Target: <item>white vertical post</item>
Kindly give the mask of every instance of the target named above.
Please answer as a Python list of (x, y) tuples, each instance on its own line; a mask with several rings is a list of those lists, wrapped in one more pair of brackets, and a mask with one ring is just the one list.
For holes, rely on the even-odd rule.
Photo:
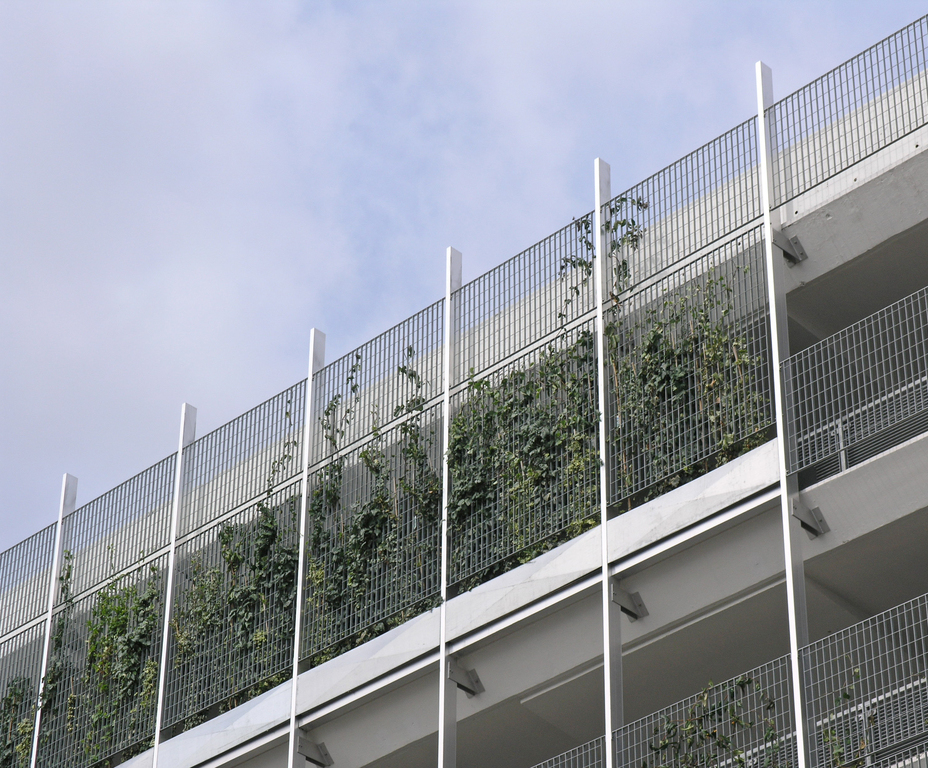
[(604, 309), (610, 240), (608, 213), (605, 209), (611, 199), (611, 170), (609, 164), (598, 158), (594, 162), (595, 198), (594, 221), (594, 276), (596, 311), (595, 335), (598, 383), (597, 391), (599, 418), (598, 443), (600, 463), (601, 570), (605, 734), (604, 745), (605, 768), (614, 768), (614, 731), (623, 725), (623, 692), (620, 609), (611, 599), (608, 535), (608, 505), (609, 497), (606, 408), (606, 383)]
[(314, 377), (325, 366), (325, 334), (314, 327), (310, 332), (309, 361), (308, 376), (305, 394), (303, 438), (302, 486), (298, 546), (298, 562), (294, 633), (294, 644), (292, 664), (288, 762), (288, 768), (294, 768), (299, 764), (297, 751), (299, 744), (297, 729), (297, 691), (301, 645), (301, 637), (303, 610), (303, 591), (305, 575), (306, 528), (307, 522), (309, 487), (309, 468), (311, 461), (313, 426), (316, 418), (314, 408), (315, 398)]
[(61, 570), (63, 540), (62, 535), (63, 519), (75, 511), (78, 478), (66, 473), (63, 477), (53, 554), (52, 566), (50, 570), (44, 641), (33, 735), (30, 768), (35, 768), (38, 756), (38, 748), (45, 680), (48, 669), (54, 604)]
[(172, 615), (176, 544), (181, 502), (183, 492), (184, 460), (185, 449), (195, 440), (197, 409), (185, 402), (182, 406), (180, 430), (176, 464), (171, 519), (168, 567), (161, 652), (159, 670), (159, 678), (152, 766), (157, 768), (158, 764), (161, 736), (167, 669), (170, 623)]
[(770, 322), (775, 416), (776, 414), (782, 533), (784, 548), (793, 708), (795, 712), (798, 768), (806, 768), (807, 725), (803, 679), (801, 668), (800, 649), (808, 644), (808, 630), (806, 596), (800, 534), (802, 528), (792, 518), (792, 502), (798, 499), (798, 485), (795, 475), (788, 476), (786, 455), (787, 425), (781, 362), (789, 356), (789, 343), (786, 304), (783, 253), (773, 244), (773, 228), (779, 225), (779, 213), (772, 210), (772, 175), (771, 126), (765, 113), (773, 103), (772, 72), (763, 62), (756, 62), (756, 75), (761, 195)]
[(442, 508), (440, 547), (440, 593), (439, 686), (438, 768), (455, 768), (456, 764), (457, 686), (449, 677), (450, 661), (447, 657), (446, 612), (448, 596), (449, 552), (450, 546), (448, 512), (450, 497), (450, 473), (448, 463), (448, 451), (450, 436), (452, 372), (456, 353), (455, 314), (452, 295), (462, 286), (462, 254), (450, 246), (446, 252), (446, 272), (444, 318), (443, 388), (442, 421)]

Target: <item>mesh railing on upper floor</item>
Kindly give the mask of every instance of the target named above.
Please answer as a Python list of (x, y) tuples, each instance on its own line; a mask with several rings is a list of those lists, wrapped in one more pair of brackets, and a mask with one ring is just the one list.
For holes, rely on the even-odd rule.
[(928, 17), (923, 17), (818, 79), (771, 106), (768, 115), (771, 126), (771, 150), (773, 157), (773, 205), (778, 206), (799, 195), (925, 124), (928, 119), (928, 52)]
[(805, 647), (801, 652), (806, 688), (808, 727), (813, 768), (835, 768), (841, 766), (871, 765), (875, 760), (895, 753), (915, 740), (928, 742), (928, 596), (922, 596)]
[(298, 478), (294, 483), (267, 493), (256, 503), (178, 545), (176, 556), (173, 618), (171, 623), (163, 727), (196, 722), (213, 709), (227, 709), (289, 678), (292, 665), (299, 523), (303, 479)]
[(50, 570), (53, 563), (56, 525), (53, 524), (0, 554), (0, 608), (0, 637), (34, 619), (47, 609)]
[(644, 290), (620, 296), (607, 313), (607, 459), (611, 483), (608, 502), (624, 508), (664, 492), (719, 465), (753, 445), (774, 422), (771, 404), (766, 282), (761, 228), (756, 228), (649, 284)]
[(594, 309), (591, 253), (589, 235), (593, 215), (589, 213), (461, 288), (454, 296), (456, 345), (453, 382), (457, 384), (519, 354), (528, 347), (560, 331), (566, 326)]
[[(635, 286), (755, 220), (761, 215), (757, 166), (756, 117), (741, 124), (613, 199), (608, 206), (608, 219), (613, 227), (624, 219), (629, 225), (616, 228), (615, 248), (610, 265), (611, 284), (605, 286), (606, 292), (616, 294)], [(619, 237), (636, 233), (629, 243), (620, 247)]]
[(183, 537), (258, 497), (269, 488), (279, 487), (301, 473), (303, 444), (302, 434), (306, 380), (298, 383), (246, 413), (192, 443), (184, 452), (184, 489), (178, 531), (179, 536)]
[[(114, 756), (148, 748), (154, 732), (164, 608), (167, 556), (163, 555), (111, 581), (102, 588), (72, 602), (68, 598), (68, 588), (62, 589), (65, 599), (54, 618), (49, 668), (44, 695), (38, 761), (39, 765), (91, 766)], [(67, 583), (71, 564), (69, 559), (63, 567), (63, 578)]]
[(335, 445), (343, 448), (370, 436), (374, 430), (383, 428), (408, 411), (410, 404), (426, 404), (435, 401), (442, 393), (443, 327), (444, 299), (442, 299), (319, 371), (314, 377), (315, 412), (320, 416), (312, 436), (314, 442), (309, 465), (316, 466), (330, 455)]
[(604, 739), (601, 737), (534, 766), (534, 768), (604, 768)]
[(441, 515), (441, 408), (437, 405), (427, 408), (413, 400), (403, 421), (360, 446), (337, 452), (328, 463), (315, 470), (309, 479), (305, 573), (306, 577), (301, 656), (314, 666), (434, 606), (438, 598), (440, 586), (439, 535)]
[(35, 718), (35, 704), (38, 694), (44, 638), (45, 622), (40, 622), (10, 637), (0, 644), (0, 765), (16, 768), (28, 765), (31, 752)]
[(928, 288), (924, 288), (790, 357), (783, 364), (784, 394), (788, 427), (787, 456), (789, 473), (809, 471), (809, 478), (819, 479), (863, 460), (928, 429)]
[(454, 396), (448, 457), (451, 480), (449, 519), (451, 549), (449, 583), (467, 589), (536, 555), (598, 522), (599, 451), (597, 445), (597, 382), (592, 321), (588, 321), (477, 381)]
[(118, 573), (167, 546), (170, 540), (170, 523), (176, 461), (175, 453), (110, 491), (76, 510), (64, 518), (62, 526), (62, 549), (70, 554), (72, 560), (71, 593), (77, 595), (106, 583)]

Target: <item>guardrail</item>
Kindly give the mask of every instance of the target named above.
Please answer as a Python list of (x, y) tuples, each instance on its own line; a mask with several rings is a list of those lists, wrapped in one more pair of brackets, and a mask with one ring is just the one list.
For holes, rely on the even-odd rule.
[(928, 425), (928, 288), (920, 290), (783, 361), (783, 371), (788, 424), (787, 451), (789, 473), (800, 473), (800, 484), (807, 485), (854, 465), (925, 430)]
[(809, 190), (924, 125), (928, 116), (928, 17), (923, 17), (773, 105), (769, 110), (773, 163), (773, 204), (779, 206)]
[[(924, 764), (928, 756), (928, 597), (923, 595), (800, 649), (805, 682), (804, 694), (813, 768), (845, 768), (852, 766)], [(615, 731), (616, 765), (638, 768), (657, 768), (670, 765), (755, 768), (795, 766), (795, 714), (792, 709), (787, 656), (704, 690)], [(604, 764), (601, 738), (534, 766), (538, 768), (601, 768)]]

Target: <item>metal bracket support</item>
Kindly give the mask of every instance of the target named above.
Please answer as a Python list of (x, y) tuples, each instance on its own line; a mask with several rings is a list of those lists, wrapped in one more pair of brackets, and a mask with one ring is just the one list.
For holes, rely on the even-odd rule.
[(797, 236), (788, 237), (781, 231), (775, 228), (771, 227), (774, 245), (782, 251), (790, 266), (793, 266), (807, 259), (807, 255), (801, 245)]
[(297, 752), (306, 759), (309, 764), (323, 768), (334, 765), (334, 762), (330, 754), (322, 742), (317, 744), (311, 741), (305, 736), (301, 734), (298, 738), (297, 748)]
[(798, 498), (791, 499), (791, 508), (792, 516), (796, 518), (811, 540), (830, 531), (830, 527), (827, 523), (822, 514), (820, 508), (816, 507), (810, 509)]
[(613, 577), (611, 581), (611, 598), (620, 608), (632, 622), (650, 615), (638, 592), (630, 593), (623, 589), (619, 586), (617, 577)]
[(470, 698), (486, 690), (482, 683), (476, 670), (466, 670), (453, 658), (449, 657), (447, 660), (447, 676), (461, 690)]

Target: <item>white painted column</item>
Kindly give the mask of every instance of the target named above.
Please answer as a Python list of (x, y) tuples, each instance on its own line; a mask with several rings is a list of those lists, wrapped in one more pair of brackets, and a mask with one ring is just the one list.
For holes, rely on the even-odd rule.
[(52, 564), (49, 577), (48, 596), (43, 651), (40, 675), (30, 762), (30, 768), (35, 768), (38, 755), (38, 746), (42, 712), (41, 707), (50, 654), (50, 647), (54, 604), (61, 571), (63, 541), (62, 537), (63, 519), (75, 511), (78, 478), (66, 473), (63, 477), (58, 519), (57, 520)]
[(595, 335), (598, 385), (597, 390), (599, 418), (598, 443), (600, 465), (601, 569), (604, 701), (605, 718), (604, 761), (605, 768), (614, 768), (614, 731), (624, 725), (621, 641), (621, 609), (613, 600), (610, 580), (608, 534), (608, 505), (609, 497), (606, 408), (606, 356), (604, 326), (604, 307), (611, 233), (605, 207), (611, 199), (611, 169), (607, 163), (598, 158), (594, 162), (595, 200), (593, 228), (595, 249), (594, 279), (596, 307)]
[(302, 483), (298, 545), (298, 561), (294, 634), (294, 644), (292, 664), (288, 762), (288, 768), (305, 765), (305, 759), (298, 754), (299, 740), (297, 725), (297, 692), (301, 643), (304, 595), (306, 535), (309, 489), (309, 468), (311, 461), (313, 427), (316, 417), (314, 406), (315, 400), (314, 377), (325, 366), (325, 334), (313, 327), (310, 332), (309, 363), (304, 408)]
[(462, 286), (462, 254), (450, 246), (446, 253), (446, 273), (444, 319), (443, 387), (442, 422), (442, 509), (440, 547), (440, 596), (439, 683), (438, 764), (438, 768), (456, 768), (457, 685), (449, 678), (451, 661), (447, 655), (447, 633), (446, 610), (447, 606), (450, 544), (448, 512), (450, 497), (450, 472), (448, 464), (448, 451), (450, 436), (452, 372), (456, 354), (455, 311), (453, 295)]
[(789, 356), (789, 344), (784, 276), (785, 262), (782, 251), (774, 245), (774, 227), (779, 228), (779, 213), (772, 210), (772, 160), (770, 126), (765, 112), (773, 103), (772, 72), (763, 62), (756, 62), (756, 75), (758, 117), (757, 130), (760, 165), (760, 179), (770, 323), (775, 415), (776, 415), (782, 527), (788, 612), (792, 701), (796, 722), (798, 768), (807, 768), (807, 725), (803, 679), (799, 649), (808, 644), (808, 630), (805, 583), (800, 534), (803, 529), (792, 516), (792, 503), (798, 499), (797, 477), (788, 475), (786, 454), (787, 427), (781, 362)]
[(196, 408), (184, 402), (182, 408), (180, 430), (175, 472), (174, 491), (172, 504), (168, 566), (161, 653), (159, 669), (159, 680), (152, 764), (153, 768), (157, 768), (160, 748), (168, 656), (170, 622), (172, 617), (176, 543), (183, 486), (185, 449), (194, 441), (196, 432)]

